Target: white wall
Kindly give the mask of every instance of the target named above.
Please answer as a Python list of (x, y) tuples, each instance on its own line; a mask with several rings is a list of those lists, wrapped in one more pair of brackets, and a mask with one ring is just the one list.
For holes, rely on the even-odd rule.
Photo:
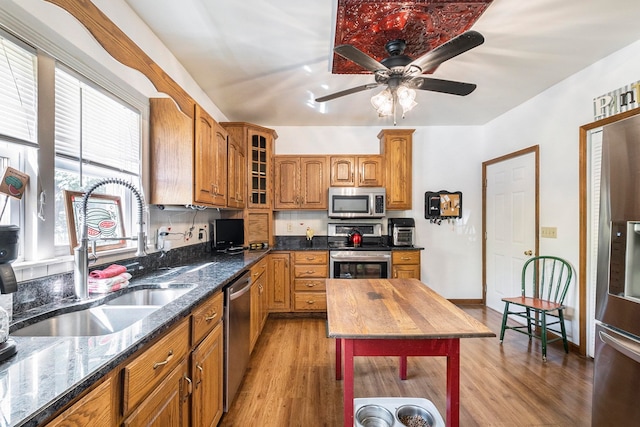
[[(558, 239), (541, 238), (539, 253), (559, 256), (568, 260), (578, 271), (579, 261), (579, 127), (593, 121), (593, 99), (603, 94), (640, 79), (640, 45), (639, 41), (590, 66), (484, 126), (485, 133), (482, 160), (487, 160), (536, 144), (540, 145), (540, 225), (557, 227)], [(571, 319), (578, 319), (578, 277), (576, 277), (567, 299)], [(579, 326), (576, 320), (567, 332), (572, 342), (579, 343)]]

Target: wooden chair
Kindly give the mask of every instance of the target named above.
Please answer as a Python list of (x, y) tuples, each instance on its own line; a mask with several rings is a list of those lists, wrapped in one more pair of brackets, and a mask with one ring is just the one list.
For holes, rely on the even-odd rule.
[[(568, 353), (568, 347), (563, 312), (565, 308), (563, 304), (572, 278), (572, 268), (569, 263), (560, 258), (552, 256), (537, 256), (526, 261), (522, 270), (521, 296), (501, 299), (505, 303), (500, 336), (500, 343), (502, 344), (506, 328), (528, 335), (530, 342), (532, 338), (542, 339), (542, 359), (546, 363), (546, 356), (547, 344), (559, 340), (563, 341), (565, 352)], [(518, 316), (526, 320), (526, 324), (521, 324), (517, 326), (507, 326), (508, 315)], [(547, 335), (548, 330), (560, 335), (555, 338), (549, 339)], [(554, 329), (549, 329), (549, 326), (559, 324), (560, 330)], [(546, 316), (550, 316), (556, 320), (549, 323)], [(531, 326), (535, 325), (535, 331)]]

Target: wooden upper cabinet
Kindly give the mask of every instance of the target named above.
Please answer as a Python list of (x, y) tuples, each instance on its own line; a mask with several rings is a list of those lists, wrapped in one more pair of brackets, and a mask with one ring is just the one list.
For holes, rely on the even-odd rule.
[(239, 143), (229, 135), (228, 142), (228, 175), (227, 179), (228, 189), (228, 193), (227, 206), (231, 208), (243, 209), (246, 205), (245, 200), (247, 175), (246, 172), (246, 158), (244, 145)]
[(412, 135), (415, 130), (411, 129), (384, 129), (377, 135), (380, 140), (380, 150), (384, 160), (386, 196), (386, 208), (389, 210), (408, 210), (412, 209)]
[(221, 122), (222, 126), (226, 129), (230, 137), (243, 145), (246, 151), (247, 191), (245, 199), (245, 204), (248, 209), (272, 209), (273, 182), (273, 167), (272, 163), (273, 153), (273, 145), (277, 135), (274, 130), (244, 122)]
[(300, 176), (301, 204), (301, 208), (306, 209), (328, 209), (328, 183), (329, 185), (327, 160), (325, 156), (320, 157), (301, 157), (301, 172)]
[(368, 156), (330, 156), (330, 186), (351, 187), (355, 186), (362, 187), (380, 187), (384, 185), (383, 175), (384, 175), (382, 155), (370, 155)]
[(216, 122), (209, 114), (196, 104), (195, 123), (195, 147), (196, 177), (194, 195), (196, 202), (222, 207), (227, 207), (227, 164), (228, 160), (227, 133), (225, 129)]
[(274, 169), (275, 173), (274, 180), (275, 185), (274, 194), (274, 209), (298, 209), (300, 205), (299, 201), (300, 199), (300, 157), (289, 157), (275, 156)]
[(327, 194), (329, 182), (328, 173), (328, 160), (326, 156), (275, 156), (275, 170), (274, 209), (328, 209)]
[(338, 157), (332, 156), (330, 159), (330, 186), (343, 186), (350, 187), (355, 186), (355, 178), (356, 162), (355, 157)]
[(227, 207), (227, 133), (210, 115), (196, 104), (193, 119), (181, 112), (171, 98), (150, 98), (150, 169), (151, 195), (148, 201), (152, 204), (181, 205), (196, 204), (215, 207)]
[(373, 155), (369, 156), (361, 156), (357, 157), (357, 178), (358, 176), (357, 186), (364, 187), (380, 187), (384, 185), (384, 178), (383, 159), (381, 155)]
[(194, 177), (193, 155), (194, 145), (194, 120), (182, 112), (171, 98), (151, 98), (150, 103), (150, 188), (149, 204), (184, 205), (194, 203), (193, 193)]

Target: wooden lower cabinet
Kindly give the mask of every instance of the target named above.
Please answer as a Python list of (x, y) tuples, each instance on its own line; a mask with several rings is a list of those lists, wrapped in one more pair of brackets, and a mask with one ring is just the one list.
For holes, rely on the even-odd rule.
[(104, 426), (114, 426), (114, 414), (112, 408), (112, 404), (113, 382), (111, 376), (102, 383), (86, 394), (47, 425), (49, 427), (81, 427), (89, 425)]
[(215, 427), (223, 415), (223, 358), (224, 354), (223, 339), (223, 292), (217, 292), (194, 309), (191, 314), (175, 325), (161, 337), (125, 361), (118, 367), (106, 375), (105, 380), (55, 417), (46, 427), (68, 427), (88, 425), (138, 427), (142, 426), (171, 427), (193, 426), (202, 427)]
[(180, 427), (189, 425), (189, 394), (191, 386), (189, 376), (188, 361), (185, 359), (176, 367), (155, 387), (151, 393), (123, 422), (123, 427), (145, 427), (149, 426), (162, 427)]
[(421, 272), (420, 257), (420, 250), (404, 250), (400, 251), (392, 251), (392, 278), (413, 278), (420, 279)]
[(156, 389), (158, 384), (166, 378), (168, 374), (186, 358), (190, 351), (189, 318), (186, 318), (157, 342), (149, 347), (142, 353), (126, 364), (123, 369), (123, 412), (126, 416), (130, 411), (144, 400), (152, 398), (149, 394)]
[(251, 268), (250, 272), (252, 283), (250, 293), (251, 293), (250, 324), (250, 351), (252, 351), (265, 323), (268, 312), (266, 299), (267, 295), (266, 286), (268, 275), (267, 271), (268, 267), (268, 258), (263, 258)]
[(268, 279), (266, 287), (267, 312), (291, 312), (290, 291), (291, 274), (290, 271), (290, 252), (274, 252), (269, 254), (268, 267)]
[(223, 414), (223, 383), (224, 379), (223, 366), (224, 349), (223, 344), (223, 322), (218, 322), (214, 329), (193, 351), (191, 358), (193, 388), (192, 397), (192, 426), (203, 427), (212, 427), (217, 425)]
[(297, 312), (320, 311), (326, 311), (326, 293), (325, 280), (328, 276), (329, 271), (328, 264), (328, 251), (295, 251), (293, 254), (294, 263), (293, 302), (293, 311)]

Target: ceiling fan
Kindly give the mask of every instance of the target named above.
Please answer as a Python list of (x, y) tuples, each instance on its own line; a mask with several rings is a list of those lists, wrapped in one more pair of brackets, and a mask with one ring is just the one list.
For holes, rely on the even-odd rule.
[(383, 85), (388, 85), (380, 94), (372, 96), (371, 102), (381, 116), (393, 114), (395, 119), (395, 108), (396, 100), (403, 108), (403, 114), (415, 106), (415, 89), (432, 91), (462, 96), (466, 96), (475, 90), (476, 84), (437, 79), (421, 76), (422, 73), (435, 68), (444, 62), (473, 48), (480, 45), (484, 42), (484, 38), (479, 32), (470, 30), (455, 37), (414, 60), (403, 53), (407, 43), (403, 40), (392, 40), (386, 43), (385, 50), (391, 55), (379, 62), (352, 45), (347, 44), (336, 46), (334, 52), (370, 71), (374, 74), (375, 82), (355, 87), (317, 98), (315, 102), (323, 102)]

